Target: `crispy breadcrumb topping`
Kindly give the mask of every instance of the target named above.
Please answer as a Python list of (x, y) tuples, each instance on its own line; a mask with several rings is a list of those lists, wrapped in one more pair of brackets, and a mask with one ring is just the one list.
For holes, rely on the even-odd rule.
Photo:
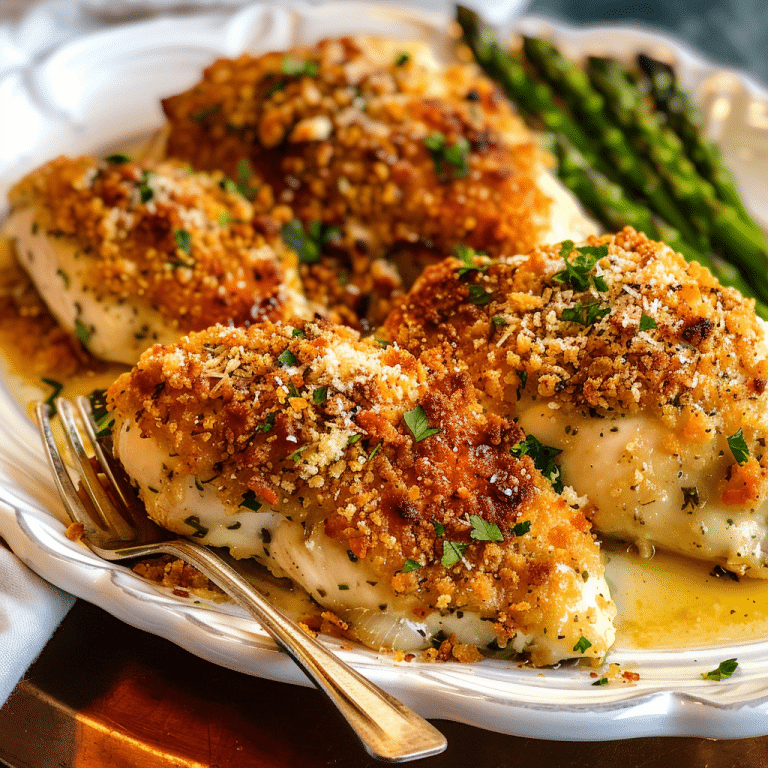
[(217, 322), (246, 323), (265, 315), (276, 319), (296, 314), (298, 291), (295, 254), (286, 249), (278, 233), (282, 221), (291, 219), (290, 209), (274, 207), (270, 188), (262, 187), (252, 201), (225, 183), (223, 174), (190, 173), (189, 169), (172, 162), (140, 165), (121, 157), (113, 161), (59, 157), (33, 172), (11, 189), (10, 202), (15, 209), (31, 204), (35, 210), (34, 231), (76, 245), (76, 258), (87, 262), (85, 289), (98, 297), (146, 304), (161, 312), (169, 325), (183, 331), (201, 329)]
[[(483, 412), (468, 375), (458, 372), (436, 351), (419, 360), (392, 345), (384, 348), (373, 339), (361, 339), (354, 331), (322, 323), (292, 325), (264, 323), (247, 329), (214, 328), (185, 338), (178, 345), (149, 349), (132, 372), (123, 375), (109, 390), (109, 403), (118, 415), (117, 430), (124, 420), (167, 449), (169, 474), (192, 474), (219, 489), (223, 500), (233, 512), (249, 495), (307, 526), (319, 525), (357, 558), (362, 559), (398, 594), (414, 596), (420, 616), (435, 610), (469, 609), (494, 622), (502, 641), (535, 627), (556, 625), (577, 600), (585, 580), (601, 572), (598, 549), (580, 503), (568, 503), (534, 467), (530, 457), (515, 458), (509, 449), (521, 439), (520, 430), (508, 419)], [(605, 652), (604, 642), (596, 631), (590, 655)], [(574, 621), (561, 632), (578, 634), (590, 631)], [(515, 523), (528, 520), (524, 535), (515, 535)], [(486, 534), (491, 525), (499, 534)]]

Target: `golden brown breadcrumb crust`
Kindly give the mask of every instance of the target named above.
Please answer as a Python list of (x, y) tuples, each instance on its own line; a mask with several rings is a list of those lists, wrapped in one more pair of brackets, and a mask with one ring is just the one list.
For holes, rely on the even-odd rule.
[(351, 283), (364, 295), (371, 293), (368, 264), (398, 249), (404, 259), (443, 256), (458, 244), (467, 244), (496, 253), (519, 253), (537, 245), (552, 202), (538, 187), (543, 161), (530, 135), (501, 92), (471, 64), (436, 67), (425, 45), (368, 38), (322, 40), (317, 46), (214, 62), (194, 88), (163, 101), (170, 128), (167, 152), (202, 169), (221, 169), (235, 177), (244, 167), (274, 188), (279, 200), (289, 203), (305, 226), (316, 220), (340, 229), (339, 237), (326, 244), (330, 253), (345, 253)]
[(35, 208), (34, 230), (76, 244), (81, 258), (90, 259), (86, 288), (99, 296), (144, 303), (159, 311), (171, 326), (184, 331), (201, 329), (217, 322), (245, 323), (264, 315), (277, 319), (295, 314), (295, 306), (286, 307), (285, 272), (295, 271), (295, 255), (285, 249), (278, 233), (282, 221), (291, 219), (290, 209), (274, 207), (269, 188), (264, 186), (252, 203), (236, 190), (222, 188), (223, 174), (192, 174), (188, 169), (171, 162), (141, 165), (120, 158), (115, 161), (58, 157), (27, 176), (11, 190), (10, 201), (14, 208), (30, 204)]
[[(453, 258), (426, 270), (398, 309), (390, 315), (381, 334), (416, 354), (437, 345), (448, 345), (469, 370), (474, 382), (488, 395), (491, 406), (512, 415), (519, 397), (544, 398), (555, 408), (606, 416), (641, 410), (661, 418), (689, 444), (698, 445), (741, 429), (753, 454), (761, 457), (768, 428), (765, 390), (768, 379), (765, 326), (755, 315), (752, 301), (723, 286), (700, 264), (687, 262), (664, 245), (628, 228), (615, 235), (589, 239), (590, 246), (607, 246), (607, 253), (590, 272), (607, 283), (602, 291), (590, 276), (587, 291), (575, 290), (568, 280), (555, 278), (565, 267), (560, 245), (537, 248), (528, 255), (494, 261), (475, 257), (476, 269), (460, 274), (466, 263)], [(725, 500), (754, 498), (756, 484), (764, 484), (765, 471), (749, 466), (736, 472)], [(586, 307), (593, 305), (593, 322), (583, 325), (572, 317), (587, 320)]]
[[(527, 457), (515, 458), (509, 451), (522, 435), (510, 420), (483, 412), (468, 376), (446, 365), (438, 351), (419, 361), (408, 353), (328, 324), (282, 325), (261, 324), (247, 329), (214, 328), (185, 338), (177, 346), (153, 348), (108, 390), (111, 407), (143, 435), (157, 440), (172, 458), (169, 472), (194, 474), (204, 482), (221, 476), (225, 503), (235, 512), (248, 493), (309, 526), (319, 524), (357, 558), (362, 559), (400, 595), (413, 595), (418, 616), (437, 610), (468, 609), (492, 620), (502, 641), (520, 632), (555, 625), (577, 600), (584, 581), (602, 573), (599, 552), (582, 509), (557, 495)], [(607, 650), (600, 633), (573, 622), (561, 631), (574, 634), (570, 648), (583, 633), (594, 646), (586, 655), (599, 655)], [(406, 412), (422, 408), (428, 427), (440, 430), (418, 441), (406, 421)], [(470, 515), (499, 527), (503, 541), (482, 540), (475, 537)], [(530, 532), (516, 536), (512, 527), (530, 521)], [(449, 567), (442, 563), (452, 550), (457, 556)]]

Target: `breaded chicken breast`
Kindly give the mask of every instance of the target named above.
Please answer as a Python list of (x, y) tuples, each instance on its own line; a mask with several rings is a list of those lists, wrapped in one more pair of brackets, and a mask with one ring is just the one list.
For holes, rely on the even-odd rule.
[[(202, 169), (221, 169), (236, 178), (245, 172), (273, 186), (279, 199), (293, 206), (302, 235), (312, 245), (302, 253), (310, 297), (331, 304), (346, 305), (363, 318), (375, 320), (390, 294), (400, 289), (398, 280), (379, 260), (394, 259), (407, 286), (426, 264), (451, 253), (455, 246), (465, 243), (494, 254), (514, 254), (567, 236), (583, 237), (596, 231), (572, 198), (547, 172), (544, 155), (501, 91), (472, 64), (439, 65), (426, 44), (364, 37), (323, 40), (315, 46), (215, 62), (192, 89), (162, 102), (169, 122), (168, 153)], [(320, 260), (321, 249), (331, 261)]]
[(644, 553), (656, 546), (719, 564), (739, 574), (768, 578), (768, 457), (764, 448), (768, 434), (768, 367), (765, 324), (754, 314), (752, 302), (718, 283), (707, 270), (629, 228), (616, 235), (590, 239), (579, 248), (570, 242), (495, 261), (464, 250), (462, 259), (450, 259), (424, 272), (403, 305), (387, 319), (385, 336), (418, 355), (435, 346), (448, 346), (487, 398), (486, 406), (510, 418), (547, 448), (541, 455), (559, 465), (563, 480), (597, 505), (594, 523), (600, 533), (636, 542)]
[(550, 664), (567, 657), (602, 657), (613, 643), (615, 610), (604, 577), (600, 554), (580, 500), (572, 493), (558, 494), (529, 458), (514, 450), (524, 437), (511, 420), (483, 411), (469, 377), (433, 351), (420, 360), (406, 352), (332, 324), (263, 324), (244, 329), (214, 327), (168, 346), (155, 346), (110, 388), (107, 397), (115, 415), (114, 433), (116, 454), (135, 483), (151, 517), (165, 527), (213, 545), (229, 547), (236, 557), (253, 557), (302, 586), (318, 603), (336, 612), (357, 636), (374, 647), (421, 648), (442, 631), (468, 646), (502, 645), (528, 653), (534, 665)]
[(233, 182), (227, 183), (222, 174), (193, 173), (174, 163), (139, 165), (120, 155), (104, 160), (59, 157), (28, 175), (10, 191), (11, 212), (5, 231), (14, 239), (19, 262), (26, 269), (55, 318), (96, 357), (133, 365), (142, 351), (156, 341), (169, 342), (192, 330), (199, 330), (215, 323), (248, 323), (262, 317), (279, 318), (310, 314), (299, 288), (295, 253), (286, 249), (279, 235), (280, 209), (274, 209), (270, 191), (266, 187), (250, 200)]

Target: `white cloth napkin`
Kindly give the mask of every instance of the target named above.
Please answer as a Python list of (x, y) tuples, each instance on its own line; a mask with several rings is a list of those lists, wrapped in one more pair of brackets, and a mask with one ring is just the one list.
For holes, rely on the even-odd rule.
[(75, 598), (44, 581), (25, 566), (7, 549), (0, 542), (0, 704), (4, 703), (31, 663), (35, 660), (58, 625), (74, 602)]
[[(29, 5), (29, 9), (20, 19), (17, 12), (23, 7), (20, 2), (0, 3), (0, 79), (7, 73), (20, 70), (60, 45), (85, 33), (160, 14), (173, 15), (189, 14), (198, 11), (237, 9), (248, 4), (247, 0), (48, 0)], [(4, 703), (29, 666), (37, 657), (56, 628), (74, 602), (75, 598), (45, 582), (25, 566), (0, 541), (0, 706)], [(526, 0), (464, 0), (469, 5), (473, 5), (491, 21), (496, 23), (510, 19), (524, 7)], [(370, 0), (382, 4), (399, 2), (405, 6), (436, 9), (449, 4), (444, 0)]]

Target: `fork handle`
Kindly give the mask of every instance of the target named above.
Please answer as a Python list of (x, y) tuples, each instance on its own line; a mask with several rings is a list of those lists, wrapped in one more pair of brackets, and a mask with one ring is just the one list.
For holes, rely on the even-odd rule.
[(403, 762), (435, 755), (445, 750), (447, 742), (443, 734), (406, 706), (376, 686), (341, 660), (268, 602), (248, 581), (221, 559), (201, 545), (191, 541), (180, 540), (161, 544), (163, 551), (181, 558), (201, 571), (254, 617), (285, 650), (314, 683), (330, 698), (372, 756), (389, 762)]

